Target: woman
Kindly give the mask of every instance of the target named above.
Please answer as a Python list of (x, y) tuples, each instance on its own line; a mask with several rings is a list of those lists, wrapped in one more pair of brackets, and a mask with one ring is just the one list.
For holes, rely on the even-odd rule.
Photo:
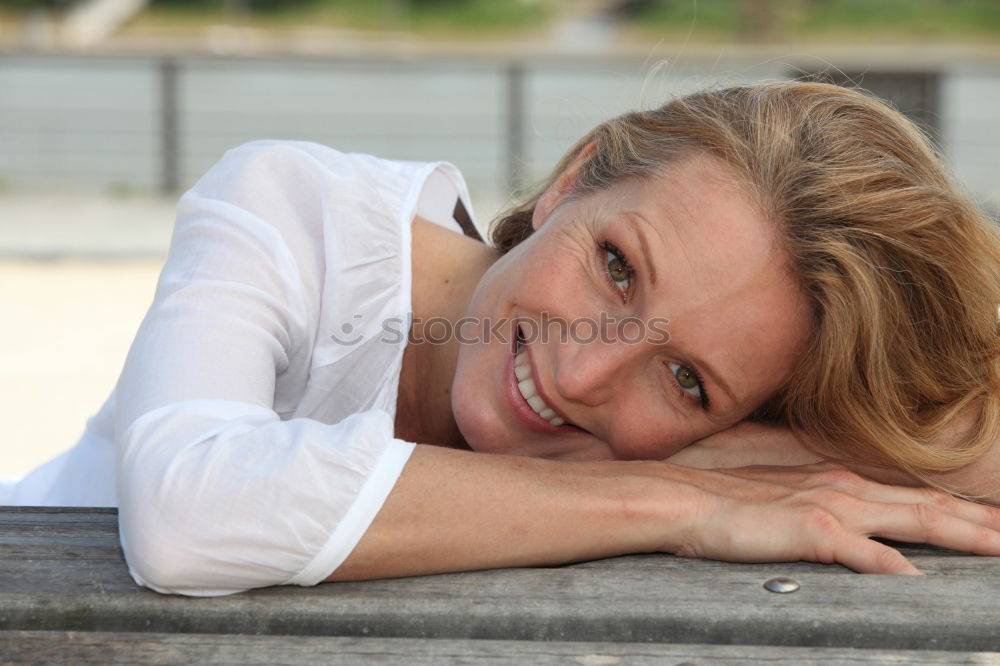
[[(181, 201), (169, 258), (117, 386), (76, 447), (22, 481), (14, 500), (21, 503), (119, 504), (123, 548), (135, 580), (156, 590), (208, 596), (261, 586), (564, 562), (647, 550), (734, 560), (839, 562), (862, 572), (919, 573), (897, 551), (867, 538), (872, 534), (1000, 556), (1000, 511), (931, 490), (876, 484), (823, 459), (832, 456), (887, 480), (921, 481), (991, 497), (999, 394), (996, 317), (1000, 242), (987, 220), (953, 191), (923, 138), (899, 115), (857, 93), (819, 84), (783, 83), (702, 93), (601, 125), (570, 151), (541, 192), (499, 220), (491, 248), (456, 231), (468, 198), (458, 173), (445, 164), (416, 165), (343, 154), (313, 144), (257, 143), (231, 151)], [(701, 471), (735, 462), (811, 465)], [(792, 430), (746, 422), (753, 415), (786, 420)], [(673, 455), (691, 468), (660, 461)]]

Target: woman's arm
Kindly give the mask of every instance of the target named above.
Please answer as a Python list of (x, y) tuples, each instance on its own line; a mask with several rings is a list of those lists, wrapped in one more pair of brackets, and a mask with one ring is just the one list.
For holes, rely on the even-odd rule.
[[(703, 469), (714, 468), (733, 468), (757, 465), (798, 465), (828, 460), (837, 456), (820, 453), (817, 446), (804, 444), (788, 427), (751, 422), (743, 422), (733, 427), (692, 444), (668, 459), (671, 463)], [(934, 474), (932, 478), (955, 492), (1000, 506), (1000, 433), (992, 446), (973, 463), (949, 472)], [(908, 486), (923, 486), (923, 482), (900, 470), (848, 462), (842, 463), (853, 471), (880, 482)], [(970, 411), (941, 441), (940, 446), (955, 446), (970, 426), (973, 418)]]
[(757, 465), (773, 465), (786, 466), (818, 463), (830, 458), (808, 448), (794, 436), (788, 427), (745, 421), (689, 445), (667, 459), (670, 463), (702, 469), (747, 467)]
[[(277, 584), (315, 585), (341, 563), (377, 513), (414, 447), (394, 437), (394, 419), (384, 410), (345, 407), (369, 399), (354, 387), (337, 387), (330, 366), (353, 348), (331, 342), (335, 311), (373, 316), (383, 302), (395, 302), (394, 290), (364, 289), (365, 308), (354, 308), (354, 288), (340, 269), (366, 255), (357, 248), (399, 238), (395, 227), (373, 225), (359, 234), (357, 198), (365, 196), (351, 158), (313, 144), (258, 142), (231, 150), (180, 201), (169, 254), (153, 300), (131, 347), (118, 382), (114, 418), (120, 534), (129, 570), (136, 582), (162, 592), (210, 596)], [(367, 364), (351, 367), (358, 373), (379, 372), (369, 356)], [(393, 345), (375, 345), (393, 355)]]
[(555, 564), (627, 553), (656, 551), (734, 561), (803, 561), (838, 562), (861, 572), (919, 573), (898, 551), (868, 538), (874, 535), (904, 541), (925, 542), (986, 555), (1000, 555), (1000, 510), (951, 498), (937, 491), (888, 486), (868, 481), (832, 463), (800, 467), (729, 470), (700, 470), (659, 462), (567, 462), (473, 453), (422, 445), (416, 449), (378, 515), (348, 558), (327, 580), (353, 580), (510, 566)]

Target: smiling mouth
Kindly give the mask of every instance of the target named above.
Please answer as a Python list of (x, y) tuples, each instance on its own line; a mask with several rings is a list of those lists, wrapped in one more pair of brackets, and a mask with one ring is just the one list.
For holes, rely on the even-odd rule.
[(525, 340), (520, 327), (518, 327), (515, 351), (514, 372), (517, 379), (518, 390), (525, 401), (538, 416), (553, 426), (575, 426), (562, 418), (550, 407), (544, 401), (538, 391), (532, 376), (532, 370), (524, 344)]

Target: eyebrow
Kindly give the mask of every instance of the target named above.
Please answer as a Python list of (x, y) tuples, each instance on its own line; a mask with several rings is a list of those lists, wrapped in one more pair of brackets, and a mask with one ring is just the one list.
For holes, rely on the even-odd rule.
[(649, 272), (649, 276), (652, 286), (656, 286), (656, 271), (649, 252), (649, 245), (647, 236), (636, 219), (639, 215), (636, 213), (630, 213), (625, 216), (640, 240), (639, 245), (644, 258), (644, 262)]

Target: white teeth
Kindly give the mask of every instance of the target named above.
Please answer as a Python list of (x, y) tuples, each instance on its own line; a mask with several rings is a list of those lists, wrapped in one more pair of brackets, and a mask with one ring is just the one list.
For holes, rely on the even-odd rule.
[(531, 407), (539, 416), (555, 426), (564, 424), (565, 420), (559, 417), (554, 410), (547, 406), (543, 400), (538, 394), (535, 384), (531, 376), (531, 367), (527, 360), (527, 356), (523, 351), (519, 351), (515, 358), (514, 367), (515, 374), (518, 380), (518, 387), (522, 396)]
[(546, 406), (543, 400), (537, 395), (534, 395), (526, 399), (528, 403), (539, 415), (542, 410), (546, 409)]

